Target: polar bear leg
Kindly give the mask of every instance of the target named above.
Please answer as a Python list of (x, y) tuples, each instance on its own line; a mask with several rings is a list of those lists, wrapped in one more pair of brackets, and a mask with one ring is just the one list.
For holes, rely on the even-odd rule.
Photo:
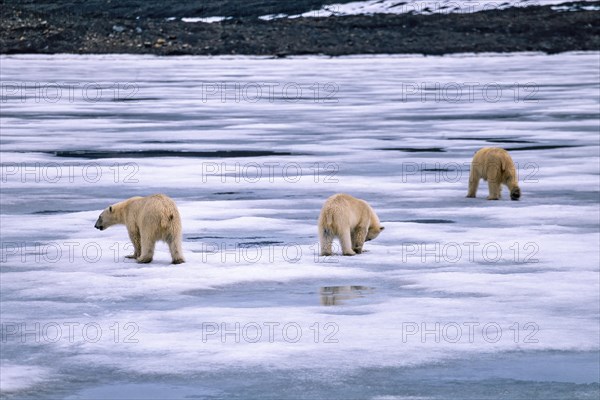
[(520, 188), (517, 186), (513, 186), (515, 187), (510, 188), (510, 196), (511, 200), (519, 200), (521, 193)]
[(184, 263), (185, 261), (183, 256), (183, 252), (181, 246), (180, 240), (175, 238), (173, 239), (172, 239), (167, 242), (169, 246), (170, 251), (172, 258), (172, 262), (173, 264), (177, 264)]
[(471, 198), (475, 198), (476, 196), (477, 191), (480, 179), (480, 177), (475, 167), (472, 167), (470, 172), (468, 193), (466, 197)]
[(491, 162), (488, 166), (487, 171), (487, 177), (489, 193), (488, 200), (499, 200), (501, 195), (501, 186), (502, 182), (500, 178), (501, 174), (500, 163)]
[(360, 226), (357, 226), (352, 233), (352, 247), (355, 253), (360, 254), (362, 253), (362, 248), (366, 239), (368, 229)]
[(154, 238), (146, 237), (142, 237), (141, 244), (141, 255), (136, 259), (140, 263), (148, 263), (152, 261), (154, 253), (155, 243)]
[(489, 200), (499, 200), (501, 196), (501, 185), (499, 182), (489, 181), (488, 182), (489, 196), (486, 198)]
[(140, 256), (141, 252), (141, 240), (139, 232), (140, 231), (135, 228), (128, 228), (128, 232), (129, 236), (134, 248), (134, 253), (130, 255), (127, 255), (126, 258), (136, 259)]
[(320, 253), (321, 256), (331, 256), (332, 254), (332, 245), (334, 237), (329, 230), (325, 229), (320, 229), (319, 232), (321, 252)]
[(348, 229), (340, 235), (340, 242), (342, 249), (342, 251), (343, 255), (352, 256), (356, 254), (352, 248), (352, 243), (350, 230)]

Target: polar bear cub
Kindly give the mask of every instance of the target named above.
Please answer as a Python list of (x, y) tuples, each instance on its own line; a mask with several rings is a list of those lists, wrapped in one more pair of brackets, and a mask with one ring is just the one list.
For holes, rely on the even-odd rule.
[(369, 241), (377, 237), (384, 228), (380, 223), (379, 219), (373, 210), (366, 201), (354, 197), (347, 194), (335, 194), (327, 199), (323, 206), (319, 217), (318, 224), (321, 252), (321, 256), (327, 256), (332, 254), (332, 244), (335, 237), (339, 238), (342, 249), (343, 255), (351, 256), (362, 253), (362, 249), (365, 241)]
[(169, 246), (173, 264), (179, 264), (185, 262), (182, 250), (182, 228), (180, 216), (175, 202), (167, 196), (162, 194), (157, 194), (145, 197), (133, 197), (110, 206), (101, 213), (94, 227), (103, 230), (115, 224), (121, 224), (125, 225), (134, 247), (134, 253), (126, 258), (134, 258), (140, 263), (148, 263), (152, 261), (156, 242), (160, 240), (166, 242)]
[(489, 195), (487, 200), (498, 200), (501, 196), (502, 183), (510, 189), (510, 196), (511, 200), (519, 200), (521, 193), (518, 183), (517, 173), (512, 159), (507, 151), (501, 148), (488, 147), (478, 150), (475, 154), (472, 161), (469, 179), (469, 185), (467, 197), (471, 198), (475, 198), (479, 183), (481, 178), (488, 182)]

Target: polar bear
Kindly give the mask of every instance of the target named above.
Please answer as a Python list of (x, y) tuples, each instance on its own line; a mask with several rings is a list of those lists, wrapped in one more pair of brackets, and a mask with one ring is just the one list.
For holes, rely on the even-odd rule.
[(159, 240), (166, 242), (169, 246), (173, 264), (179, 264), (185, 262), (182, 250), (182, 227), (179, 213), (175, 202), (167, 196), (162, 194), (157, 194), (145, 197), (133, 197), (110, 206), (101, 213), (94, 227), (103, 230), (115, 224), (121, 224), (125, 225), (134, 247), (134, 253), (126, 258), (134, 258), (140, 263), (148, 263), (152, 261), (154, 253), (155, 243)]
[(362, 253), (362, 248), (365, 241), (369, 241), (377, 237), (384, 228), (380, 223), (379, 219), (368, 203), (347, 194), (335, 194), (327, 199), (323, 206), (319, 217), (318, 224), (321, 252), (321, 256), (327, 256), (332, 254), (332, 245), (334, 237), (338, 237), (341, 244), (343, 255), (350, 256)]
[(519, 200), (521, 193), (518, 183), (517, 175), (514, 163), (508, 152), (502, 148), (489, 147), (480, 149), (476, 152), (473, 158), (470, 172), (468, 193), (466, 197), (471, 198), (475, 198), (479, 183), (481, 178), (488, 182), (489, 195), (487, 200), (498, 200), (501, 196), (501, 185), (504, 184), (509, 188), (511, 200)]

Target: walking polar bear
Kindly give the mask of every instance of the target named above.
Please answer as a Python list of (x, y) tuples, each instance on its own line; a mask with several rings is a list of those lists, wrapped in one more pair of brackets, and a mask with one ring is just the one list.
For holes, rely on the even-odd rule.
[(487, 200), (498, 200), (501, 196), (502, 183), (510, 189), (510, 196), (511, 200), (519, 200), (521, 193), (518, 183), (517, 175), (514, 163), (508, 152), (501, 148), (494, 148), (488, 147), (480, 149), (476, 152), (473, 158), (470, 172), (468, 193), (466, 197), (471, 198), (476, 197), (479, 182), (481, 178), (488, 182), (489, 195)]
[(319, 218), (318, 223), (321, 251), (321, 256), (328, 256), (332, 254), (332, 244), (335, 237), (339, 237), (343, 255), (350, 256), (362, 253), (364, 242), (375, 239), (384, 228), (380, 223), (379, 219), (368, 203), (347, 194), (337, 194), (328, 198), (322, 208)]
[(125, 225), (134, 247), (134, 253), (126, 258), (134, 258), (140, 263), (148, 263), (152, 261), (156, 242), (160, 240), (166, 242), (169, 246), (173, 264), (179, 264), (185, 262), (182, 250), (182, 228), (180, 216), (175, 202), (167, 196), (162, 194), (157, 194), (145, 197), (133, 197), (110, 206), (101, 213), (94, 227), (103, 230), (115, 224), (121, 224)]

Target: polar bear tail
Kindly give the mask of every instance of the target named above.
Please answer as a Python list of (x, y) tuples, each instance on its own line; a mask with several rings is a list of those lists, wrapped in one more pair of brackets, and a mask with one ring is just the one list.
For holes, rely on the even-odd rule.
[(331, 228), (333, 225), (333, 214), (331, 213), (327, 213), (325, 220), (325, 225), (327, 228)]
[(506, 159), (503, 157), (500, 158), (501, 162), (501, 171), (507, 171), (508, 167), (507, 162), (506, 164)]
[(334, 221), (333, 214), (330, 212), (322, 212), (319, 219), (319, 226), (320, 234), (324, 236), (328, 236), (332, 235), (334, 231), (334, 227), (333, 225)]
[(172, 213), (168, 215), (162, 217), (160, 223), (162, 229), (167, 230), (172, 224), (173, 218), (174, 220), (174, 216)]

